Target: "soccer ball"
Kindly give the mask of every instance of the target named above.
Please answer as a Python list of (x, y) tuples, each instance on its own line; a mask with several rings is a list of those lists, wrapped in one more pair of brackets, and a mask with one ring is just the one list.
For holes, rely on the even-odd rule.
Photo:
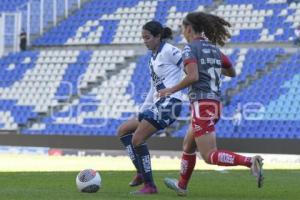
[(80, 192), (90, 193), (94, 193), (98, 191), (100, 189), (101, 185), (101, 178), (100, 174), (96, 171), (92, 169), (86, 169), (79, 172), (79, 173), (76, 178), (76, 183), (77, 187)]

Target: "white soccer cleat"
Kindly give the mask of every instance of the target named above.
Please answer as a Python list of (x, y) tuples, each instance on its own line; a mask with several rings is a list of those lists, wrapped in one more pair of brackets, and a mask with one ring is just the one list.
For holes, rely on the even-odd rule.
[(257, 156), (252, 157), (252, 161), (251, 170), (252, 174), (256, 177), (257, 181), (257, 184), (258, 188), (261, 188), (263, 185), (264, 178), (263, 173), (263, 167), (262, 169), (263, 163), (263, 158), (261, 156), (257, 155)]
[(186, 196), (187, 194), (187, 190), (185, 189), (180, 188), (178, 185), (178, 180), (176, 179), (169, 178), (165, 178), (164, 181), (165, 185), (169, 188), (175, 191), (176, 192), (178, 196)]

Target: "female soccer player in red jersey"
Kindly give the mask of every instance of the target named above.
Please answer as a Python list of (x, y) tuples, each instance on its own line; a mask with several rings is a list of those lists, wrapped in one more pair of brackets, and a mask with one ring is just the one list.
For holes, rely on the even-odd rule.
[(206, 163), (215, 165), (226, 166), (233, 166), (242, 165), (251, 168), (252, 173), (257, 179), (258, 187), (262, 186), (263, 177), (262, 162), (261, 156), (247, 157), (225, 150), (221, 150), (217, 148), (216, 140), (215, 125), (220, 118), (221, 108), (220, 98), (221, 94), (220, 88), (221, 84), (221, 74), (232, 77), (237, 75), (229, 60), (220, 50), (216, 45), (224, 45), (226, 39), (230, 37), (227, 28), (231, 26), (227, 21), (217, 16), (200, 12), (188, 13), (184, 19), (182, 25), (182, 31), (185, 38), (188, 42), (183, 51), (183, 61), (186, 74), (185, 78), (175, 86), (158, 91), (160, 96), (167, 96), (188, 87), (189, 89), (189, 97), (191, 108), (191, 124), (183, 142), (183, 153), (181, 163), (181, 171), (179, 180), (168, 178), (164, 179), (166, 186), (176, 191), (178, 195), (187, 195), (187, 186), (194, 168), (196, 160), (196, 153), (197, 148)]

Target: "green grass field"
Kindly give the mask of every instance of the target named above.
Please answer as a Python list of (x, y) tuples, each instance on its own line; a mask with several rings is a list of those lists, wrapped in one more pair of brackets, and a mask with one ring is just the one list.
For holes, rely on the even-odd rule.
[(107, 171), (101, 172), (102, 180), (102, 188), (97, 193), (91, 194), (81, 193), (77, 191), (75, 184), (75, 179), (77, 172), (0, 172), (0, 199), (7, 200), (93, 200), (108, 199), (106, 200), (127, 199), (151, 199), (156, 200), (160, 199), (165, 200), (184, 199), (227, 200), (294, 200), (300, 199), (300, 170), (265, 170), (265, 183), (262, 189), (257, 188), (253, 177), (249, 175), (249, 171), (241, 170), (233, 170), (221, 172), (209, 170), (210, 171), (198, 171), (194, 172), (190, 185), (188, 197), (177, 197), (175, 193), (165, 187), (162, 180), (165, 176), (173, 177), (177, 177), (177, 171), (154, 171), (154, 177), (159, 190), (159, 194), (147, 196), (133, 196), (128, 193), (138, 188), (130, 188), (128, 185), (133, 173), (132, 171), (124, 171), (120, 172), (114, 171)]

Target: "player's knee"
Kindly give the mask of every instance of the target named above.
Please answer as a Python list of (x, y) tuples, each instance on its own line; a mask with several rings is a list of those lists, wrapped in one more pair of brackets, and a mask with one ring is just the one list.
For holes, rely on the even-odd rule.
[(205, 163), (210, 164), (211, 164), (210, 158), (210, 154), (208, 153), (204, 154), (201, 154), (202, 157), (205, 162)]
[(209, 157), (204, 155), (202, 155), (202, 157), (205, 163), (207, 164), (211, 164), (210, 161)]
[(210, 161), (209, 154), (205, 153), (201, 153), (201, 156), (204, 162), (208, 164), (210, 164)]

